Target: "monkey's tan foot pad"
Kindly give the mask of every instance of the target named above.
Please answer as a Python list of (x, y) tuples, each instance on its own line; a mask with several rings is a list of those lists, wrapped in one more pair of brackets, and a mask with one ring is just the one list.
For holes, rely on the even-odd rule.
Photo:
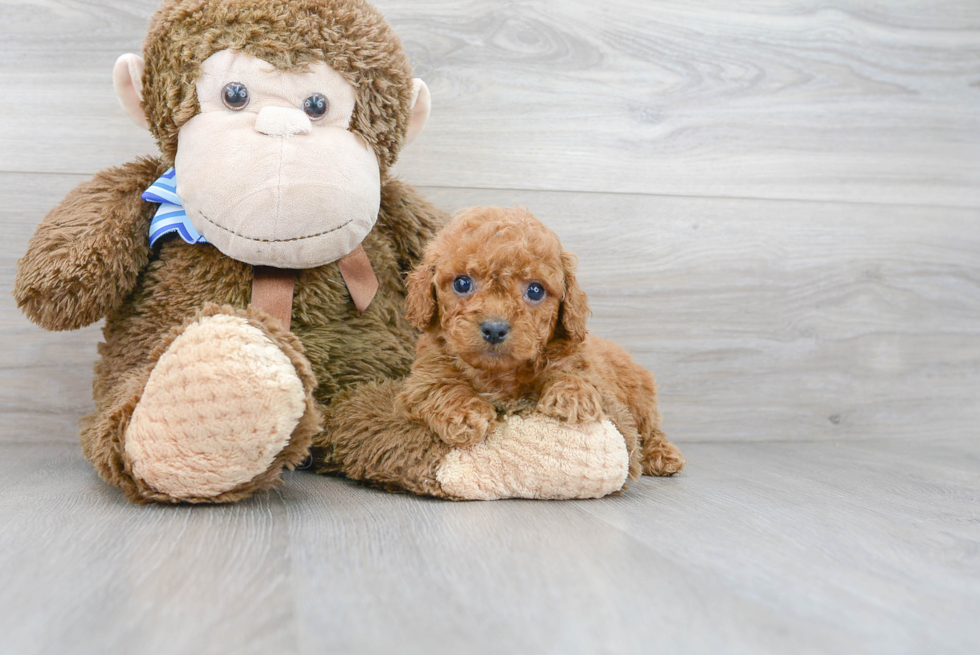
[(436, 471), (436, 477), (443, 491), (456, 498), (475, 500), (491, 500), (509, 498), (542, 499), (575, 499), (598, 498), (623, 489), (629, 470), (629, 456), (624, 438), (610, 421), (571, 426), (539, 413), (526, 416), (510, 415), (482, 441), (472, 446), (449, 451)]
[(239, 316), (218, 314), (193, 322), (174, 340), (153, 369), (126, 432), (125, 448), (134, 475), (153, 489), (179, 499), (208, 499), (248, 482), (269, 469), (277, 455), (285, 448), (305, 409), (303, 385), (287, 355), (261, 331)]

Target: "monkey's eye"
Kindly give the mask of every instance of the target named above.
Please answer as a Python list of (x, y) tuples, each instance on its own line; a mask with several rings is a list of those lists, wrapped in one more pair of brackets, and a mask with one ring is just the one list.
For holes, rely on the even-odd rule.
[(240, 83), (234, 82), (225, 85), (222, 91), (222, 99), (226, 107), (232, 110), (237, 111), (244, 109), (249, 103), (250, 97), (249, 92), (246, 86)]
[(453, 290), (460, 295), (468, 295), (473, 291), (474, 287), (472, 280), (467, 276), (458, 276), (453, 283)]
[(303, 107), (304, 110), (311, 120), (316, 120), (322, 118), (329, 110), (330, 104), (328, 99), (321, 94), (316, 93), (304, 100)]
[(537, 303), (543, 300), (546, 296), (546, 292), (544, 288), (540, 283), (533, 282), (528, 285), (525, 294), (525, 298), (530, 302)]

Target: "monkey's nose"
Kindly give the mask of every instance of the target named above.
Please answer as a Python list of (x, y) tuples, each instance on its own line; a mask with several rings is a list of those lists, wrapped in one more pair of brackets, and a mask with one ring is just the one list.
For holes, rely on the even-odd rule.
[(302, 110), (283, 107), (265, 107), (259, 111), (255, 124), (255, 129), (259, 132), (270, 136), (285, 137), (300, 134), (308, 134), (312, 129), (312, 124), (308, 116)]
[(509, 325), (506, 321), (493, 320), (481, 322), (481, 332), (484, 340), (490, 344), (495, 345), (503, 342), (509, 333)]

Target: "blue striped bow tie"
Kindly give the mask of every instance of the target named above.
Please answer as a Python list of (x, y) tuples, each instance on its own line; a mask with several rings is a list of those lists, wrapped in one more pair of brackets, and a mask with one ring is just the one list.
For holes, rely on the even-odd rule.
[(177, 232), (185, 242), (193, 244), (207, 243), (206, 239), (193, 226), (183, 207), (182, 203), (176, 192), (175, 168), (170, 168), (147, 189), (141, 196), (144, 201), (161, 203), (151, 222), (149, 233), (150, 248), (164, 235)]

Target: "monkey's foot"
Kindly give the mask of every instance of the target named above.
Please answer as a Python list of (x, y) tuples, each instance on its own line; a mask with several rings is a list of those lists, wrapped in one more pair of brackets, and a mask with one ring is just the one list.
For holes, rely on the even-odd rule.
[(243, 497), (254, 489), (268, 487), (277, 480), (282, 467), (281, 456), (300, 420), (311, 410), (304, 384), (289, 357), (271, 337), (245, 316), (228, 313), (213, 313), (193, 321), (170, 345), (154, 366), (125, 433), (125, 451), (134, 477), (149, 489), (156, 500), (161, 494), (180, 501), (201, 502), (231, 500)]
[(629, 471), (629, 457), (624, 438), (608, 420), (575, 426), (537, 413), (527, 416), (510, 415), (482, 441), (470, 447), (454, 449), (447, 454), (437, 469), (436, 477), (443, 491), (453, 497), (474, 500), (489, 500), (507, 498), (550, 499), (598, 498), (623, 489)]

